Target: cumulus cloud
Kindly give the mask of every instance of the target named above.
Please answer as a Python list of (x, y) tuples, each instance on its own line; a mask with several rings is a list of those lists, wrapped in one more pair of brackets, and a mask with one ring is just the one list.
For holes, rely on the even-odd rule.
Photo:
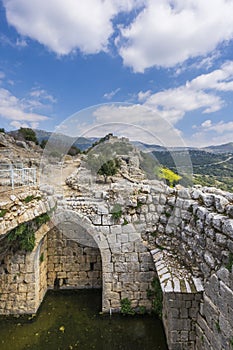
[[(138, 141), (139, 140), (146, 143), (166, 145), (167, 146), (181, 145), (183, 142), (181, 132), (168, 122), (159, 111), (155, 111), (139, 104), (123, 105), (114, 104), (112, 105), (104, 105), (97, 108), (93, 114), (94, 119), (93, 126), (105, 126), (109, 129), (108, 132), (111, 132), (111, 127), (115, 134), (128, 137), (132, 140)], [(93, 136), (96, 130), (93, 130)]]
[[(223, 108), (226, 104), (222, 97), (218, 95), (219, 92), (226, 91), (233, 91), (233, 61), (227, 61), (219, 68), (207, 74), (203, 74), (190, 81), (187, 81), (185, 85), (180, 86), (176, 88), (166, 90), (152, 94), (153, 93), (148, 94), (148, 98), (144, 99), (144, 105), (149, 107), (160, 113), (160, 115), (167, 119), (174, 124), (185, 116), (186, 113), (201, 109), (203, 114), (209, 114), (218, 111)], [(139, 92), (139, 96), (146, 97), (146, 95)]]
[[(3, 0), (6, 12), (8, 23), (14, 26), (24, 39), (17, 39), (16, 45), (23, 47), (27, 45), (25, 37), (29, 37), (39, 42), (59, 55), (66, 55), (78, 50), (85, 54), (94, 54), (109, 50), (110, 39), (114, 37), (116, 45), (125, 65), (132, 67), (135, 72), (142, 72), (147, 68), (155, 66), (172, 67), (190, 58), (204, 56), (205, 64), (213, 64), (206, 54), (213, 54), (220, 43), (232, 40), (233, 36), (233, 23), (232, 19), (233, 7), (233, 2), (228, 0), (112, 0), (52, 0), (48, 1), (42, 0)], [(116, 17), (122, 12), (130, 15), (127, 24), (122, 24), (120, 17)]]
[(5, 119), (11, 120), (10, 126), (21, 125), (19, 126), (25, 125), (29, 125), (32, 127), (36, 125), (38, 126), (38, 122), (40, 122), (49, 119), (46, 115), (41, 114), (34, 112), (32, 106), (30, 109), (31, 101), (26, 99), (20, 99), (13, 95), (9, 90), (0, 87), (0, 116)]
[(200, 145), (204, 146), (208, 146), (216, 144), (222, 144), (230, 142), (232, 142), (233, 138), (233, 122), (231, 121), (227, 122), (223, 121), (221, 121), (214, 123), (210, 120), (209, 119), (205, 121), (199, 126), (196, 126), (197, 132), (194, 133), (189, 141), (192, 145), (195, 145), (199, 147)]
[(220, 91), (233, 91), (233, 61), (228, 61), (222, 65), (220, 69), (215, 70), (209, 74), (205, 74), (201, 75), (194, 79), (189, 84), (189, 86), (195, 89), (212, 89)]
[(203, 113), (211, 113), (219, 110), (223, 107), (224, 102), (220, 97), (213, 94), (198, 90), (193, 89), (188, 86), (179, 86), (181, 87), (166, 90), (153, 94), (145, 101), (145, 105), (153, 109), (160, 111), (164, 118), (168, 119), (172, 123), (174, 124), (178, 121), (184, 117), (185, 113), (193, 111), (200, 109), (203, 109)]
[(202, 131), (213, 131), (219, 134), (228, 133), (233, 133), (233, 123), (232, 121), (228, 122), (221, 121), (217, 123), (212, 123), (212, 121), (211, 120), (207, 120), (201, 124), (201, 127)]
[(155, 66), (170, 67), (183, 62), (189, 58), (204, 56), (217, 48), (218, 44), (233, 39), (233, 23), (232, 19), (233, 7), (233, 2), (228, 0), (155, 0), (148, 0), (146, 5), (133, 22), (126, 26), (121, 28), (121, 34), (116, 41), (119, 48), (119, 52), (123, 59), (125, 65), (132, 67), (135, 72), (142, 72), (147, 68)]
[(123, 11), (128, 12), (141, 6), (145, 2), (141, 0), (111, 0), (107, 1), (97, 0), (51, 0), (47, 1), (43, 0), (36, 0), (32, 1), (24, 0), (3, 0), (6, 10), (6, 14), (8, 22), (15, 27), (20, 34), (36, 40), (50, 49), (60, 55), (68, 54), (77, 49), (86, 54), (93, 54), (107, 50), (109, 39), (113, 33), (113, 28), (112, 19), (119, 13)]

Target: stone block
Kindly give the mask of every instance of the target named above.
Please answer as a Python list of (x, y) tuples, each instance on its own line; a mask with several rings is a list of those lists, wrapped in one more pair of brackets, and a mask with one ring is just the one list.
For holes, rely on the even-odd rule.
[(233, 239), (233, 219), (229, 219), (224, 221), (222, 229), (223, 233), (224, 233), (232, 239)]

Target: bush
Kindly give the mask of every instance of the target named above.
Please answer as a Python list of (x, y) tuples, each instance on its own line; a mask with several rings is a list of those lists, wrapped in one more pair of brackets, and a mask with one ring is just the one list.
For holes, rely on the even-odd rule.
[(152, 308), (153, 312), (159, 316), (161, 319), (162, 315), (162, 309), (163, 295), (158, 278), (154, 278), (152, 282), (151, 281), (151, 286), (152, 288), (147, 290), (147, 297), (152, 300)]
[(114, 176), (117, 172), (119, 168), (120, 165), (118, 160), (116, 159), (112, 160), (109, 160), (103, 164), (102, 165), (98, 171), (97, 173), (100, 175), (103, 175), (105, 179), (105, 184), (107, 181), (108, 176)]
[(230, 252), (228, 259), (228, 263), (226, 265), (227, 270), (230, 272), (232, 271), (233, 261), (233, 254), (231, 253)]
[(123, 298), (123, 300), (122, 298), (120, 302), (121, 304), (121, 313), (124, 315), (134, 315), (135, 313), (136, 312), (132, 309), (131, 305), (131, 301), (127, 298)]
[(71, 146), (68, 152), (68, 155), (73, 156), (74, 156), (81, 153), (81, 150), (75, 146)]
[(165, 167), (162, 167), (158, 169), (158, 175), (159, 179), (163, 179), (166, 180), (167, 184), (169, 184), (170, 187), (174, 187), (174, 184), (178, 182), (181, 178), (182, 177), (175, 173), (171, 170)]
[(19, 131), (19, 135), (20, 133), (24, 139), (24, 140), (28, 141), (32, 141), (36, 143), (37, 144), (38, 144), (38, 140), (37, 139), (36, 134), (33, 129), (27, 128), (23, 128), (21, 127)]
[(122, 214), (122, 208), (120, 204), (118, 203), (116, 203), (113, 207), (112, 211), (111, 212), (113, 220), (119, 220), (121, 218)]
[(39, 228), (39, 227), (50, 219), (49, 214), (45, 213), (31, 221), (32, 222), (23, 223), (14, 229), (10, 231), (9, 235), (8, 236), (8, 242), (11, 242), (15, 251), (18, 250), (25, 250), (26, 252), (30, 252), (34, 249), (35, 245), (35, 233)]
[(1, 209), (0, 212), (0, 218), (4, 217), (7, 212), (7, 209)]
[(44, 149), (48, 141), (49, 140), (43, 139), (40, 144), (40, 146), (43, 150)]

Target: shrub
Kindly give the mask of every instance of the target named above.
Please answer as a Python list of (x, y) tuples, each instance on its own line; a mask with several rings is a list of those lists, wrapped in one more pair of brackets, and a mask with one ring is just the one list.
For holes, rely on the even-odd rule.
[(81, 150), (75, 146), (71, 146), (68, 152), (68, 155), (73, 156), (74, 156), (81, 153)]
[(120, 302), (121, 304), (121, 313), (124, 315), (134, 315), (135, 313), (136, 312), (132, 309), (131, 305), (131, 301), (127, 298), (123, 298), (123, 300), (122, 298)]
[(107, 178), (110, 176), (114, 176), (117, 172), (119, 168), (120, 165), (118, 160), (117, 159), (111, 160), (113, 159), (109, 160), (103, 164), (101, 166), (97, 173), (100, 175), (103, 175), (105, 179), (105, 183), (107, 182)]
[(41, 264), (44, 260), (44, 253), (41, 253), (40, 258), (40, 262)]
[(225, 267), (226, 267), (229, 272), (233, 271), (232, 270), (233, 262), (233, 253), (230, 253), (228, 258), (228, 262)]
[(33, 228), (27, 223), (23, 223), (14, 229), (9, 233), (8, 240), (10, 242), (14, 242), (15, 244), (20, 250), (31, 251), (34, 249), (35, 243), (35, 236)]
[(49, 140), (43, 139), (40, 144), (40, 146), (43, 150), (44, 149), (48, 141)]
[(119, 220), (121, 218), (122, 214), (122, 208), (120, 204), (118, 203), (116, 203), (113, 208), (111, 213), (112, 215), (113, 220)]
[(0, 218), (4, 217), (7, 212), (7, 209), (4, 209), (0, 210)]
[(151, 286), (152, 288), (147, 290), (147, 297), (152, 300), (152, 311), (156, 314), (161, 318), (162, 316), (163, 295), (158, 278), (154, 278), (152, 282), (151, 281)]
[(19, 132), (23, 137), (26, 141), (32, 141), (36, 143), (37, 144), (38, 144), (38, 140), (37, 139), (36, 134), (33, 129), (27, 128), (23, 128), (21, 127), (19, 131)]
[(20, 225), (14, 229), (9, 232), (8, 237), (8, 242), (11, 242), (15, 250), (24, 250), (28, 252), (30, 252), (34, 249), (35, 245), (35, 233), (43, 223), (47, 222), (50, 218), (48, 214), (46, 213), (36, 218), (30, 222), (24, 223)]
[(160, 179), (164, 179), (168, 183), (170, 187), (174, 187), (174, 184), (178, 182), (181, 178), (182, 177), (175, 173), (171, 170), (165, 167), (160, 167), (158, 171), (158, 178)]

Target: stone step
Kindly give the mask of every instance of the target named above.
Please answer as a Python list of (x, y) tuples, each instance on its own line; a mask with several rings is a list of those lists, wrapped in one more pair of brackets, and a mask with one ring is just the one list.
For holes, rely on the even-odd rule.
[(193, 294), (202, 292), (204, 290), (201, 279), (195, 277), (187, 270), (177, 261), (175, 261), (175, 258), (170, 256), (166, 251), (162, 251), (158, 249), (153, 249), (151, 251), (160, 283), (162, 289), (164, 293), (172, 293), (170, 292), (178, 293)]

